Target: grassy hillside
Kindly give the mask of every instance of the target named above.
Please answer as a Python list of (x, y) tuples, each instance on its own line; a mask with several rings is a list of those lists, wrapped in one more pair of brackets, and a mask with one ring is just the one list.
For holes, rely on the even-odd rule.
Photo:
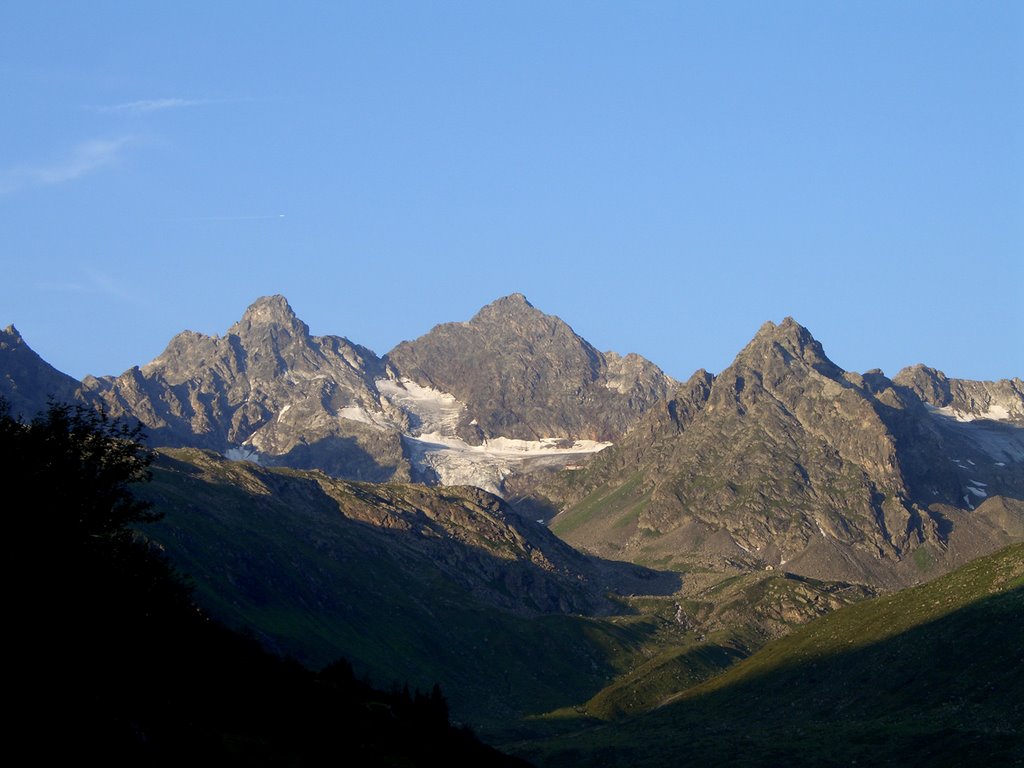
[(197, 599), (220, 621), (254, 635), (265, 646), (316, 669), (343, 655), (379, 685), (398, 680), (423, 689), (441, 683), (456, 717), (486, 730), (523, 717), (573, 706), (607, 717), (648, 710), (670, 694), (709, 678), (799, 623), (866, 595), (862, 589), (767, 572), (748, 574), (659, 574), (630, 564), (604, 562), (578, 554), (541, 526), (505, 514), (499, 500), (472, 489), (350, 483), (296, 470), (268, 469), (194, 450), (165, 451), (153, 470), (153, 481), (138, 489), (166, 518), (146, 531), (195, 582)]
[(836, 611), (782, 638), (722, 674), (671, 698), (655, 711), (616, 724), (564, 718), (544, 726), (559, 733), (543, 739), (510, 745), (516, 753), (543, 765), (660, 766), (693, 764), (747, 766), (918, 765), (939, 766), (1024, 764), (1024, 545), (1018, 544), (926, 584)]
[[(845, 605), (865, 599), (874, 593), (861, 586), (812, 580), (790, 574), (761, 571), (752, 573), (716, 573), (690, 574), (683, 589), (670, 597), (638, 596), (625, 599), (625, 603), (648, 621), (660, 619), (665, 642), (647, 649), (646, 655), (631, 660), (632, 664), (608, 685), (588, 700), (571, 708), (573, 712), (603, 719), (614, 719), (647, 711), (661, 705), (668, 696), (687, 689), (719, 674), (774, 639), (788, 634), (796, 627)], [(630, 621), (625, 616), (617, 621)]]
[(319, 766), (341, 764), (368, 766), (435, 766), (442, 760), (465, 765), (514, 765), (513, 760), (481, 746), (471, 734), (451, 726), (442, 690), (384, 692), (356, 678), (347, 662), (333, 664), (319, 674), (269, 654), (254, 641), (228, 631), (200, 610), (165, 558), (133, 531), (135, 525), (160, 523), (134, 493), (153, 457), (137, 440), (138, 431), (117, 424), (91, 409), (54, 404), (28, 425), (10, 418), (0, 397), (0, 464), (7, 493), (23, 507), (8, 520), (11, 539), (19, 544), (15, 561), (27, 575), (10, 594), (12, 629), (7, 638), (19, 671), (7, 678), (9, 752), (18, 764), (132, 766)]
[[(661, 641), (654, 621), (618, 623), (573, 613), (540, 612), (536, 600), (573, 601), (581, 588), (567, 580), (563, 587), (539, 552), (524, 545), (524, 551), (542, 564), (498, 557), (507, 545), (492, 538), (475, 545), (476, 527), (488, 522), (483, 515), (467, 513), (467, 502), (450, 489), (440, 510), (450, 516), (451, 537), (430, 526), (426, 508), (406, 510), (404, 494), (419, 494), (432, 504), (439, 494), (428, 489), (318, 482), (314, 475), (225, 461), (200, 452), (176, 451), (157, 462), (152, 482), (138, 490), (166, 517), (146, 532), (195, 583), (197, 598), (209, 612), (231, 627), (252, 633), (267, 647), (317, 669), (343, 655), (379, 685), (396, 680), (427, 690), (438, 681), (444, 687), (456, 718), (480, 724), (553, 709), (586, 699), (608, 684), (630, 657)], [(385, 524), (372, 524), (340, 513), (339, 504), (352, 516), (361, 511), (380, 516)], [(374, 492), (370, 505), (343, 495)], [(409, 518), (423, 530), (402, 529)], [(389, 493), (394, 498), (389, 508), (380, 500)]]

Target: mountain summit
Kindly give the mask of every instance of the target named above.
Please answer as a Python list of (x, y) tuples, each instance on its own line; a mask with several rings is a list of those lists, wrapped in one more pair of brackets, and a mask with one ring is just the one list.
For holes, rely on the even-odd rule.
[[(625, 433), (649, 406), (665, 397), (672, 381), (644, 358), (600, 353), (560, 319), (535, 309), (522, 294), (513, 294), (486, 305), (468, 322), (442, 324), (420, 339), (399, 345), (385, 360), (340, 336), (313, 337), (283, 295), (264, 296), (253, 302), (222, 337), (185, 330), (172, 338), (160, 356), (119, 376), (87, 377), (78, 396), (99, 404), (112, 415), (138, 419), (155, 445), (203, 447), (234, 457), (301, 468), (318, 468), (344, 478), (373, 481), (418, 479), (476, 485), (500, 492), (515, 464), (536, 458), (549, 470), (579, 460)], [(42, 360), (29, 367), (43, 377)], [(499, 440), (523, 440), (512, 448)], [(5, 388), (14, 396), (19, 389), (13, 383)]]
[(161, 355), (141, 368), (134, 368), (117, 377), (88, 378), (82, 385), (86, 394), (103, 402), (110, 414), (134, 417), (143, 423), (153, 442), (159, 445), (206, 447), (236, 458), (249, 458), (300, 467), (317, 468), (347, 477), (365, 480), (409, 479), (409, 470), (397, 433), (382, 432), (358, 420), (342, 418), (347, 408), (356, 413), (381, 411), (381, 402), (373, 380), (385, 374), (381, 361), (369, 350), (337, 336), (313, 337), (282, 295), (258, 298), (221, 338), (187, 330), (175, 336)]
[[(808, 331), (789, 317), (780, 324), (766, 323), (718, 377), (697, 376), (621, 441), (549, 493), (567, 504), (551, 526), (571, 543), (604, 556), (647, 562), (677, 562), (679, 566), (781, 568), (807, 576), (892, 586), (917, 580), (930, 567), (947, 567), (1024, 535), (1024, 510), (1017, 509), (1024, 494), (1024, 435), (1008, 422), (963, 423), (927, 407), (908, 384), (901, 387), (878, 372), (861, 375), (841, 370)], [(961, 390), (1003, 392), (1008, 403), (1010, 386), (974, 385)], [(993, 498), (1002, 493), (1016, 513)]]
[(912, 391), (926, 404), (961, 422), (977, 420), (1007, 420), (1024, 427), (1024, 382), (1019, 378), (990, 382), (950, 379), (942, 372), (923, 365), (916, 365), (901, 370), (893, 380), (896, 384)]
[[(184, 330), (153, 361), (117, 376), (89, 377), (80, 385), (44, 364), (12, 327), (0, 333), (0, 392), (20, 410), (35, 412), (49, 394), (99, 404), (111, 415), (138, 419), (155, 445), (200, 447), (266, 464), (318, 469), (343, 478), (374, 481), (417, 479), (449, 485), (473, 485), (519, 500), (545, 518), (561, 508), (552, 526), (572, 543), (608, 557), (695, 567), (783, 568), (803, 575), (891, 586), (914, 581), (931, 568), (946, 568), (1024, 534), (1024, 384), (1018, 379), (990, 383), (958, 380), (921, 365), (906, 370), (891, 380), (878, 371), (848, 373), (831, 361), (816, 338), (793, 318), (764, 324), (719, 376), (700, 371), (682, 386), (641, 356), (601, 353), (561, 319), (538, 310), (521, 294), (508, 295), (483, 307), (467, 321), (446, 323), (380, 357), (340, 336), (313, 336), (282, 296), (259, 297), (221, 337)], [(574, 467), (537, 495), (538, 486), (566, 466)]]
[(477, 316), (492, 314), (502, 316), (519, 311), (527, 312), (533, 309), (535, 314), (543, 314), (536, 310), (533, 304), (529, 302), (526, 296), (519, 292), (515, 292), (506, 296), (498, 298), (478, 311)]
[(299, 338), (309, 337), (309, 327), (299, 319), (283, 295), (274, 295), (259, 298), (246, 309), (241, 319), (230, 328), (228, 333), (242, 336), (262, 328), (271, 328), (277, 330), (284, 330)]
[(18, 330), (11, 324), (0, 331), (0, 395), (7, 399), (13, 416), (29, 419), (45, 408), (48, 397), (60, 401), (69, 401), (73, 399), (79, 383), (73, 378), (52, 367), (28, 346)]
[(786, 317), (779, 325), (769, 321), (762, 326), (752, 340), (737, 356), (737, 361), (742, 360), (763, 365), (775, 358), (775, 362), (784, 366), (789, 364), (791, 360), (799, 360), (830, 376), (836, 375), (840, 370), (826, 355), (822, 346), (812, 335), (809, 330), (791, 317)]
[(448, 392), (466, 405), (466, 412), (458, 427), (460, 435), (473, 442), (500, 436), (528, 440), (557, 436), (575, 439), (614, 440), (624, 434), (647, 408), (664, 398), (674, 382), (655, 365), (635, 355), (627, 358), (602, 354), (559, 318), (536, 310), (522, 294), (515, 293), (486, 305), (467, 322), (443, 323), (415, 341), (401, 343), (385, 356), (390, 365), (417, 384)]

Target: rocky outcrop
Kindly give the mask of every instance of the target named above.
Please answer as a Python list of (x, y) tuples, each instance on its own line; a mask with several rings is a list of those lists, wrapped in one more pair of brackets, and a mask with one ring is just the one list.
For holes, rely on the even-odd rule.
[(631, 428), (644, 412), (663, 399), (673, 382), (652, 364), (637, 355), (600, 354), (558, 318), (540, 313), (519, 294), (488, 304), (471, 322), (444, 324), (417, 341), (400, 344), (386, 360), (338, 335), (314, 337), (282, 296), (260, 297), (222, 337), (187, 331), (177, 334), (155, 360), (117, 376), (89, 377), (83, 382), (44, 383), (43, 362), (17, 339), (8, 344), (35, 358), (25, 362), (12, 355), (6, 367), (9, 397), (21, 406), (21, 392), (32, 392), (41, 405), (53, 388), (142, 424), (152, 445), (191, 446), (215, 450), (229, 457), (300, 468), (318, 468), (338, 477), (375, 481), (413, 479), (430, 483), (473, 484), (504, 494), (506, 481), (524, 472), (554, 469), (579, 462)]
[(200, 447), (270, 465), (320, 469), (339, 478), (477, 485), (512, 499), (530, 520), (550, 520), (569, 541), (605, 556), (691, 567), (783, 568), (818, 578), (886, 584), (911, 582), (958, 551), (979, 552), (1014, 539), (1016, 511), (1024, 498), (1024, 389), (1020, 379), (991, 382), (962, 381), (918, 365), (890, 379), (879, 371), (849, 373), (836, 366), (809, 332), (793, 320), (765, 324), (721, 375), (699, 371), (681, 386), (640, 356), (600, 353), (560, 319), (540, 312), (518, 293), (484, 306), (469, 322), (447, 323), (414, 341), (401, 343), (384, 358), (339, 336), (314, 337), (282, 296), (261, 297), (222, 337), (184, 331), (154, 361), (116, 377), (88, 378), (80, 387), (35, 356), (12, 327), (0, 336), (1, 393), (24, 413), (37, 411), (49, 394), (96, 403), (113, 415), (138, 419), (155, 445)]
[(506, 480), (538, 466), (547, 471), (579, 461), (607, 445), (594, 437), (620, 436), (663, 396), (672, 382), (657, 367), (637, 355), (600, 354), (559, 319), (537, 311), (519, 294), (488, 304), (472, 321), (441, 326), (417, 341), (400, 344), (384, 361), (367, 349), (338, 336), (313, 337), (282, 296), (260, 297), (222, 337), (186, 331), (175, 336), (157, 359), (118, 376), (88, 377), (79, 395), (115, 415), (139, 420), (153, 445), (206, 447), (231, 457), (299, 468), (318, 468), (338, 477), (375, 481), (413, 479), (430, 483), (472, 483), (504, 494)]
[(1012, 422), (1024, 427), (1024, 382), (1019, 378), (1006, 379), (992, 382), (947, 378), (943, 372), (923, 365), (916, 365), (902, 370), (893, 379), (894, 383), (911, 391), (923, 402), (961, 421), (970, 421), (980, 419)]
[(27, 345), (13, 324), (0, 331), (0, 396), (7, 401), (12, 415), (18, 418), (30, 419), (46, 407), (49, 399), (61, 402), (73, 402), (79, 384), (77, 380), (59, 371), (47, 363)]
[[(713, 379), (701, 372), (680, 393), (584, 470), (562, 476), (543, 491), (566, 506), (552, 526), (572, 543), (600, 554), (647, 562), (785, 569), (808, 576), (864, 582), (884, 586), (917, 580), (921, 564), (941, 561), (953, 537), (978, 538), (968, 533), (983, 515), (972, 515), (978, 492), (1022, 498), (1024, 466), (1006, 454), (1003, 461), (943, 429), (917, 394), (874, 371), (863, 375), (841, 371), (807, 330), (788, 317), (782, 324), (766, 323), (726, 370)], [(987, 527), (992, 546), (1013, 540), (1010, 530)], [(1019, 428), (1001, 436), (1011, 444), (1022, 438)]]
[[(111, 415), (138, 418), (156, 445), (186, 445), (213, 449), (230, 456), (298, 467), (317, 467), (343, 476), (369, 480), (409, 479), (398, 431), (377, 429), (366, 414), (386, 411), (373, 383), (386, 369), (373, 352), (338, 336), (313, 337), (281, 295), (258, 299), (222, 337), (186, 331), (174, 337), (161, 355), (143, 367), (135, 367), (118, 377), (87, 378), (81, 387), (85, 396), (102, 402)], [(401, 423), (401, 413), (390, 414)]]
[(415, 341), (401, 343), (386, 356), (388, 364), (418, 384), (451, 394), (466, 406), (457, 426), (458, 435), (471, 444), (498, 436), (527, 440), (555, 437), (601, 441), (618, 439), (651, 407), (664, 399), (674, 383), (662, 371), (638, 355), (602, 354), (558, 318), (536, 310), (522, 294), (512, 294), (486, 306), (467, 322), (441, 324)]

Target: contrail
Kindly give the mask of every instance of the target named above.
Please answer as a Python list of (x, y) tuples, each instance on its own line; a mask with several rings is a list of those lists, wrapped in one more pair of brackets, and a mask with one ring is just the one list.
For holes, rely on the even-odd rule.
[(250, 215), (216, 216), (184, 217), (165, 219), (159, 219), (163, 221), (187, 222), (190, 221), (245, 221), (264, 220), (281, 219), (285, 218), (285, 214), (278, 214), (274, 215)]

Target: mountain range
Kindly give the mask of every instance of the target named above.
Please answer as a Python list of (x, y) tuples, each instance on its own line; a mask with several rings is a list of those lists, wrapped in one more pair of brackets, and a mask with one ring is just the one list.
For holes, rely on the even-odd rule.
[(470, 321), (439, 326), (422, 338), (401, 344), (384, 358), (339, 336), (314, 337), (282, 296), (262, 297), (221, 337), (187, 331), (176, 335), (157, 359), (116, 376), (88, 377), (80, 383), (58, 373), (33, 355), (12, 325), (0, 336), (4, 393), (20, 413), (34, 412), (48, 394), (99, 404), (110, 414), (141, 421), (154, 445), (200, 447), (272, 465), (319, 469), (347, 479), (467, 482), (501, 493), (504, 479), (525, 461), (548, 466), (569, 464), (619, 438), (647, 408), (663, 399), (674, 382), (651, 363), (635, 355), (601, 354), (560, 320), (537, 310), (517, 293), (486, 306)]
[(158, 358), (120, 374), (75, 381), (52, 368), (31, 351), (12, 325), (0, 334), (0, 392), (18, 413), (29, 414), (51, 397), (84, 401), (141, 423), (155, 446), (202, 448), (272, 466), (320, 470), (340, 479), (476, 486), (504, 497), (532, 518), (551, 519), (552, 529), (576, 547), (606, 557), (671, 568), (778, 568), (815, 578), (855, 581), (882, 587), (910, 584), (1024, 536), (1024, 383), (1018, 378), (989, 383), (956, 379), (919, 364), (889, 378), (877, 369), (860, 374), (839, 369), (808, 330), (791, 318), (764, 325), (728, 368), (716, 375), (701, 370), (681, 384), (638, 355), (600, 352), (558, 318), (537, 310), (519, 293), (484, 306), (470, 321), (441, 324), (419, 339), (401, 343), (383, 357), (341, 336), (312, 336), (282, 295), (259, 298), (222, 337), (184, 331), (173, 338)]
[(543, 489), (563, 510), (552, 522), (553, 529), (572, 544), (606, 556), (677, 568), (704, 567), (779, 568), (819, 578), (851, 580), (891, 587), (910, 583), (1024, 537), (1020, 501), (1024, 496), (1024, 387), (1019, 379), (992, 383), (954, 380), (923, 366), (906, 369), (891, 380), (878, 370), (860, 374), (844, 371), (834, 364), (807, 330), (788, 317), (782, 324), (766, 323), (728, 368), (715, 377), (701, 370), (619, 442), (579, 472), (564, 475)]
[[(791, 318), (764, 324), (725, 370), (676, 381), (641, 356), (601, 351), (517, 293), (487, 305), (468, 321), (446, 323), (382, 356), (341, 336), (313, 336), (281, 295), (260, 298), (220, 337), (184, 330), (156, 359), (120, 374), (74, 380), (39, 358), (12, 325), (0, 332), (0, 395), (14, 414), (28, 419), (54, 398), (140, 423), (156, 452), (151, 481), (138, 491), (164, 518), (139, 530), (194, 580), (197, 599), (213, 616), (313, 668), (345, 655), (361, 675), (445, 687), (455, 716), (496, 733), (525, 715), (554, 711), (609, 718), (639, 715), (751, 658), (768, 642), (851, 604), (933, 579), (1024, 539), (1024, 381), (962, 381), (920, 364), (889, 378), (880, 371), (849, 372), (832, 362), (811, 332)], [(577, 745), (509, 747), (528, 756), (571, 753)]]

